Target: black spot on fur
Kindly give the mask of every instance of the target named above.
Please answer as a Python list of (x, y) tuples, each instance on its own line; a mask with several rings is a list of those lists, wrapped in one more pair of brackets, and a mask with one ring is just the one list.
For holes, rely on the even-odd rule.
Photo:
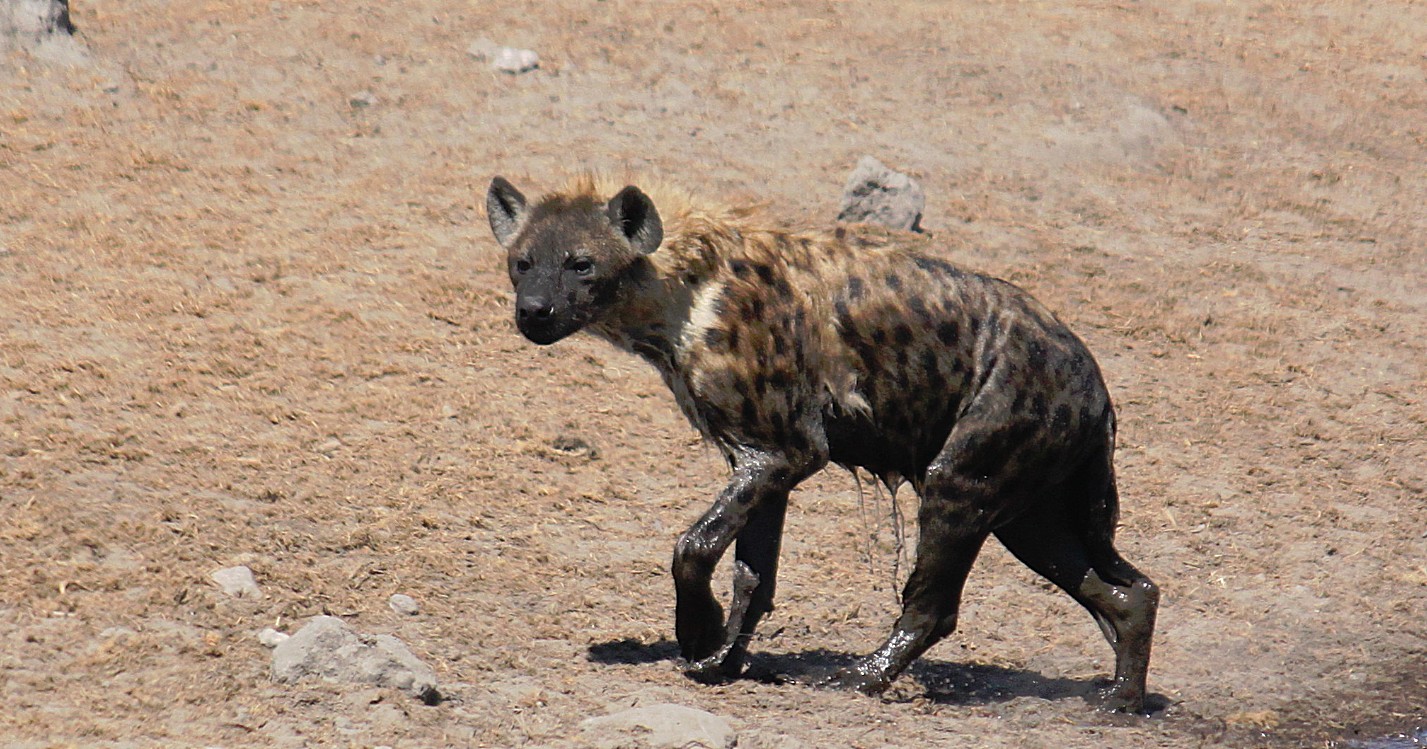
[(924, 317), (929, 317), (929, 310), (922, 296), (918, 294), (910, 294), (907, 298), (907, 305), (913, 311)]
[(913, 338), (913, 332), (909, 326), (905, 324), (901, 324), (896, 327), (894, 333), (896, 343), (903, 346), (910, 344)]
[(956, 343), (959, 333), (959, 327), (955, 321), (945, 321), (938, 325), (936, 332), (938, 339), (944, 344), (949, 346)]
[(940, 369), (940, 363), (936, 352), (930, 348), (922, 349), (921, 358), (923, 368), (928, 376), (939, 375)]
[(949, 275), (957, 275), (957, 270), (954, 266), (947, 262), (939, 259), (930, 258), (922, 256), (915, 256), (913, 259), (914, 264), (921, 269), (929, 273), (935, 273)]
[(864, 281), (858, 276), (853, 275), (849, 277), (847, 287), (849, 300), (858, 300), (863, 296), (864, 290)]
[(728, 334), (724, 331), (717, 328), (708, 328), (704, 334), (704, 340), (706, 345), (711, 349), (715, 351), (725, 350), (732, 347), (728, 347)]
[(766, 264), (759, 263), (753, 266), (754, 270), (757, 274), (761, 282), (766, 285), (770, 285), (774, 284), (774, 275), (771, 267)]
[(873, 330), (871, 334), (874, 343), (881, 345), (886, 343), (887, 335), (885, 331), (879, 328)]
[(885, 281), (888, 287), (894, 291), (900, 291), (902, 287), (902, 281), (898, 275), (894, 273), (888, 273), (885, 277)]
[(809, 450), (810, 444), (806, 436), (800, 430), (792, 430), (788, 436), (788, 443), (795, 452), (802, 453)]
[(757, 409), (752, 399), (744, 399), (741, 405), (741, 416), (743, 423), (748, 424), (756, 423), (757, 415)]
[(746, 279), (750, 277), (752, 271), (748, 263), (740, 260), (735, 260), (730, 262), (730, 268), (736, 277), (742, 279)]

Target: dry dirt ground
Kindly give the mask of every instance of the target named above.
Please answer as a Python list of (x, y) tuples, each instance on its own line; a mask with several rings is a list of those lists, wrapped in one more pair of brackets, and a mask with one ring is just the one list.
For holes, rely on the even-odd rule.
[[(1058, 3), (550, 0), (542, 3), (133, 1), (74, 5), (80, 47), (5, 51), (0, 79), (0, 744), (7, 746), (579, 746), (579, 720), (641, 702), (678, 702), (731, 718), (745, 747), (898, 746), (1071, 747), (1320, 746), (1427, 724), (1427, 402), (1427, 116), (1427, 5), (1408, 3)], [(723, 482), (724, 466), (685, 423), (652, 369), (591, 339), (537, 349), (513, 331), (508, 281), (478, 205), (493, 173), (538, 190), (581, 168), (663, 174), (712, 195), (755, 196), (788, 220), (830, 223), (844, 176), (863, 153), (916, 176), (929, 193), (925, 224), (953, 261), (1015, 280), (1062, 314), (1099, 355), (1121, 414), (1122, 550), (1165, 590), (1150, 686), (1162, 708), (1150, 718), (1106, 718), (1086, 701), (1112, 664), (1092, 619), (991, 544), (971, 576), (961, 627), (881, 699), (750, 679), (712, 688), (684, 679), (673, 660), (670, 548)], [(888, 499), (830, 470), (793, 497), (780, 602), (753, 648), (761, 672), (817, 673), (879, 643), (895, 612), (896, 552)], [(436, 670), (448, 700), (428, 707), (399, 692), (321, 683), (272, 685), (259, 628), (293, 629), (322, 612), (403, 640)], [(480, 38), (539, 51), (539, 71), (501, 74), (466, 52)], [(266, 592), (263, 600), (226, 599), (207, 575), (247, 563)], [(401, 618), (385, 602), (396, 591), (421, 601), (420, 615)]]

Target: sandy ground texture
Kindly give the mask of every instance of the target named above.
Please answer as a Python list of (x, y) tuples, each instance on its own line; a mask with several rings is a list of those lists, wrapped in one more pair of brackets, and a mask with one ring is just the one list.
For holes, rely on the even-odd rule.
[[(0, 82), (0, 744), (8, 746), (581, 746), (580, 720), (651, 701), (690, 705), (730, 719), (742, 747), (1317, 747), (1421, 727), (1427, 702), (1427, 342), (1427, 5), (1404, 3), (1060, 3), (551, 0), (538, 3), (133, 1), (75, 4), (76, 47), (4, 50)], [(726, 475), (647, 365), (591, 339), (537, 349), (515, 333), (501, 258), (478, 206), (493, 173), (538, 190), (581, 168), (660, 174), (712, 195), (757, 198), (785, 220), (830, 224), (845, 174), (865, 154), (917, 177), (929, 196), (924, 224), (950, 260), (1021, 283), (1064, 317), (1098, 353), (1120, 411), (1121, 549), (1165, 591), (1150, 685), (1160, 710), (1148, 719), (1102, 716), (1087, 699), (1110, 672), (1111, 653), (1086, 613), (990, 543), (968, 585), (960, 628), (880, 699), (753, 679), (712, 687), (685, 680), (674, 661), (669, 555), (678, 532), (701, 513)], [(895, 614), (898, 565), (889, 498), (829, 470), (793, 496), (778, 610), (763, 623), (752, 663), (764, 673), (816, 674), (879, 644)], [(447, 700), (430, 707), (396, 690), (312, 681), (275, 685), (257, 630), (291, 631), (319, 613), (401, 640), (435, 671)], [(538, 70), (508, 75), (468, 52), (485, 40), (539, 52)], [(238, 563), (254, 570), (262, 598), (226, 597), (208, 575)], [(394, 592), (421, 604), (414, 617), (387, 608)]]

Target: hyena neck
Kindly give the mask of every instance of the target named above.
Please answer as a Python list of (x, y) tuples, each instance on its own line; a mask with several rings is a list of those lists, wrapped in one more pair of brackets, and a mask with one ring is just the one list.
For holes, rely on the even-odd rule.
[(621, 349), (641, 357), (657, 368), (666, 379), (675, 376), (682, 366), (682, 341), (688, 321), (694, 293), (684, 278), (670, 278), (656, 272), (643, 277), (630, 280), (621, 291), (619, 300), (589, 328), (590, 332)]

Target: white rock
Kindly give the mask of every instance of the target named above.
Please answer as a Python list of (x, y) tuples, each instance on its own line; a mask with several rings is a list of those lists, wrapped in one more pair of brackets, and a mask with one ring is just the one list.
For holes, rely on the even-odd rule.
[(697, 747), (705, 749), (731, 749), (737, 744), (737, 735), (727, 720), (707, 712), (680, 705), (661, 703), (627, 710), (607, 716), (585, 719), (580, 725), (585, 744), (604, 749), (635, 747), (642, 749), (682, 749), (686, 747)]
[(416, 600), (410, 596), (398, 593), (391, 596), (388, 601), (388, 605), (394, 612), (404, 615), (413, 616), (419, 613), (420, 607)]
[(210, 577), (219, 585), (223, 593), (230, 596), (257, 599), (261, 599), (263, 595), (251, 570), (247, 566), (239, 565), (218, 570), (212, 573)]
[(264, 646), (273, 649), (291, 636), (268, 626), (257, 633), (257, 637), (260, 643)]
[(492, 66), (501, 71), (516, 74), (527, 72), (539, 67), (539, 58), (536, 52), (529, 50), (518, 49), (507, 47), (502, 47), (495, 51), (491, 58)]

